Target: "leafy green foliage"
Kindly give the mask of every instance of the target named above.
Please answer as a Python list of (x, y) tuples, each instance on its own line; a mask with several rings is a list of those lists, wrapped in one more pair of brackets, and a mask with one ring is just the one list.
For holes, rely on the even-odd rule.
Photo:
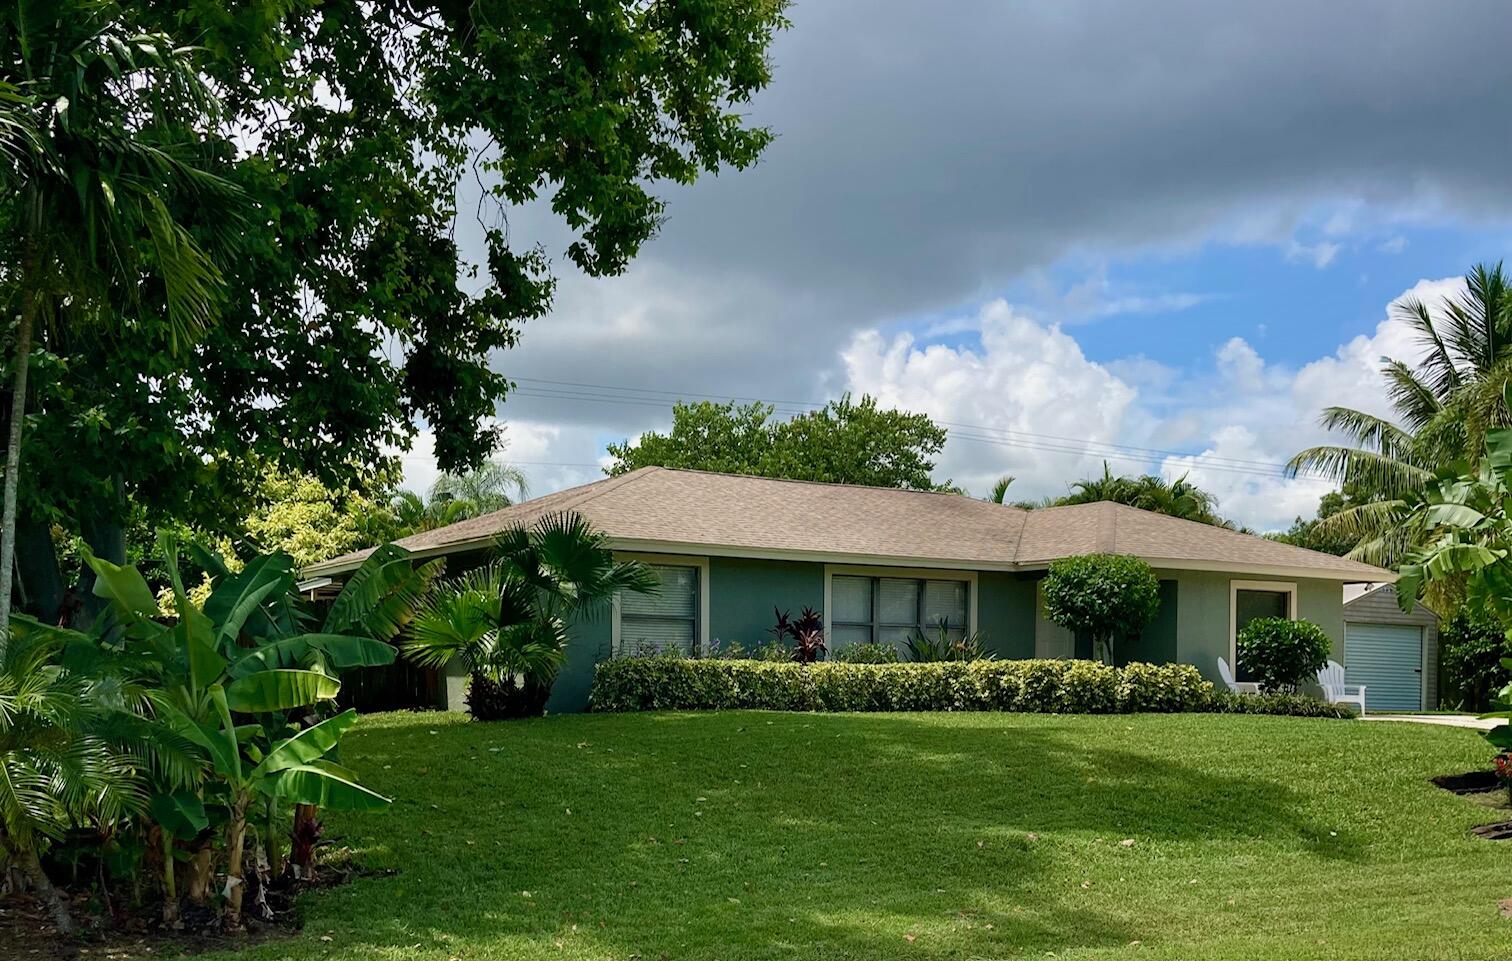
[(1047, 576), (1041, 585), (1046, 612), (1052, 621), (1074, 632), (1090, 634), (1099, 657), (1106, 663), (1113, 663), (1113, 645), (1116, 638), (1137, 635), (1153, 620), (1159, 609), (1159, 581), (1150, 566), (1138, 557), (1114, 554), (1091, 554), (1065, 558), (1052, 562)]
[(1322, 518), (1313, 536), (1352, 541), (1351, 558), (1394, 567), (1422, 543), (1423, 532), (1411, 507), (1435, 481), (1435, 475), (1478, 457), (1489, 431), (1509, 424), (1509, 410), (1502, 395), (1512, 348), (1512, 289), (1500, 265), (1480, 264), (1467, 272), (1465, 293), (1446, 302), (1437, 314), (1421, 301), (1407, 300), (1392, 306), (1394, 317), (1416, 331), (1424, 356), (1415, 368), (1400, 360), (1386, 358), (1381, 371), (1394, 405), (1395, 421), (1345, 407), (1327, 407), (1319, 420), (1325, 428), (1348, 434), (1355, 446), (1325, 445), (1302, 450), (1287, 463), (1290, 474), (1319, 474), (1339, 482), (1355, 503)]
[(1314, 622), (1273, 617), (1251, 619), (1238, 633), (1235, 646), (1238, 662), (1254, 676), (1264, 691), (1295, 692), (1302, 683), (1315, 679), (1316, 675), (1326, 664), (1331, 643), (1325, 631)]
[(653, 593), (660, 585), (652, 569), (637, 561), (617, 562), (606, 538), (577, 513), (548, 514), (529, 526), (515, 525), (496, 538), (494, 561), (458, 578), (440, 583), (424, 602), (401, 642), (407, 657), (423, 665), (440, 666), (458, 658), (472, 674), (468, 695), (469, 710), (480, 719), (540, 714), (566, 652), (569, 624), (601, 614), (621, 591)]
[[(442, 470), (456, 473), (485, 460), (501, 441), (493, 419), (510, 386), (496, 361), (552, 303), (552, 259), (597, 276), (621, 272), (664, 219), (663, 187), (754, 163), (773, 134), (748, 123), (745, 104), (772, 77), (766, 51), (785, 22), (782, 1), (558, 4), (506, 2), (369, 4), (258, 0), (227, 6), (188, 0), (151, 0), (133, 5), (67, 1), (66, 10), (98, 9), (168, 35), (221, 98), (224, 121), (211, 129), (164, 128), (256, 212), (235, 224), (210, 197), (169, 203), (195, 241), (234, 233), (237, 256), (217, 261), (223, 281), (218, 323), (204, 332), (192, 360), (167, 351), (166, 292), (149, 282), (130, 338), (61, 329), (43, 331), (35, 356), (39, 405), (29, 425), (28, 462), (53, 459), (52, 470), (27, 472), (26, 505), (39, 526), (24, 535), (37, 566), (64, 580), (44, 520), (86, 537), (100, 556), (122, 562), (107, 546), (113, 531), (140, 509), (151, 528), (179, 521), (208, 537), (235, 536), (241, 519), (257, 512), (266, 470), (312, 475), (331, 490), (371, 495), (384, 488), (397, 458), (425, 424)], [(533, 203), (560, 216), (570, 236), (561, 251), (546, 250), (508, 210)], [(479, 220), (483, 250), (464, 254), (455, 236), (459, 217)], [(26, 3), (38, 20), (80, 23), (57, 3)], [(274, 518), (265, 549), (305, 550), (272, 536), (277, 529), (297, 533), (299, 518)], [(462, 178), (484, 184), (478, 209), (457, 209)], [(28, 137), (0, 121), (7, 149), (20, 149)], [(140, 241), (125, 249), (150, 268), (153, 247)]]
[(906, 641), (907, 659), (915, 663), (975, 661), (994, 657), (985, 647), (985, 639), (981, 632), (963, 632), (958, 638), (944, 620), (929, 630), (915, 629)]
[(1465, 710), (1484, 711), (1490, 708), (1492, 697), (1512, 680), (1512, 673), (1502, 666), (1502, 660), (1512, 656), (1512, 646), (1508, 642), (1505, 629), (1496, 619), (1480, 609), (1465, 604), (1440, 628), (1441, 698), (1445, 704), (1455, 704)]
[[(1171, 482), (1157, 475), (1128, 476), (1113, 475), (1105, 460), (1101, 477), (1083, 479), (1072, 484), (1069, 494), (1046, 499), (1042, 504), (1029, 506), (1063, 506), (1108, 501), (1211, 525), (1232, 528), (1233, 524), (1216, 514), (1217, 501), (1214, 496), (1191, 483), (1183, 476)], [(1002, 503), (998, 489), (994, 487), (993, 498)], [(1007, 488), (1003, 486), (1001, 494), (1005, 497)]]
[(1263, 535), (1269, 539), (1337, 556), (1344, 556), (1350, 553), (1358, 542), (1358, 537), (1345, 530), (1325, 522), (1337, 515), (1372, 502), (1372, 498), (1360, 496), (1350, 484), (1342, 491), (1331, 491), (1321, 496), (1315, 519), (1296, 518), (1288, 531)]
[(920, 490), (956, 490), (948, 482), (939, 485), (931, 478), (935, 457), (943, 447), (947, 433), (925, 415), (881, 409), (874, 398), (865, 395), (855, 403), (848, 394), (822, 408), (785, 420), (773, 420), (774, 410), (770, 405), (701, 402), (675, 405), (671, 433), (648, 432), (635, 441), (608, 445), (608, 452), (617, 459), (605, 472), (614, 476), (647, 466), (704, 470), (798, 480)]
[(1183, 712), (1218, 710), (1257, 713), (1298, 713), (1308, 716), (1347, 717), (1352, 714), (1311, 698), (1220, 697), (1191, 665), (1134, 663), (1118, 669), (1092, 661), (1034, 660), (877, 664), (830, 662), (807, 665), (740, 660), (694, 659), (657, 655), (604, 661), (597, 666), (590, 698), (591, 711), (608, 712), (655, 710), (904, 711), (996, 711), (1098, 714), (1138, 711)]
[(900, 659), (898, 652), (891, 644), (855, 643), (839, 648), (830, 654), (830, 660), (839, 663), (864, 664), (879, 664), (898, 663)]

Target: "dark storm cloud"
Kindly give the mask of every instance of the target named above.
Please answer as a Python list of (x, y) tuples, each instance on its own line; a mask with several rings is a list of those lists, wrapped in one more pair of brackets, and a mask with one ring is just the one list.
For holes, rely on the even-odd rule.
[[(856, 328), (970, 303), (1072, 252), (1094, 258), (1212, 240), (1286, 243), (1298, 219), (1337, 202), (1362, 201), (1367, 215), (1505, 219), (1512, 204), (1507, 173), (1512, 58), (1505, 56), (1512, 6), (1504, 3), (938, 3), (808, 0), (792, 7), (793, 26), (773, 50), (777, 77), (750, 112), (779, 135), (759, 166), (667, 192), (670, 220), (623, 279), (589, 282), (564, 264), (556, 312), (526, 329), (523, 345), (500, 361), (510, 373), (547, 378), (804, 399), (828, 394), (837, 349)], [(631, 433), (648, 423), (648, 409), (518, 397), (504, 415), (595, 426), (604, 433)], [(517, 237), (541, 237), (558, 256), (566, 240), (544, 211), (532, 208), (512, 218)]]

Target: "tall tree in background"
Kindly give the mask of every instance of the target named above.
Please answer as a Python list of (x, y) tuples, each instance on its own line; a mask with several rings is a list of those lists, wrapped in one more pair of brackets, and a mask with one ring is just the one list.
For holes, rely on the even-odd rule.
[(497, 511), (529, 496), (529, 481), (522, 469), (497, 459), (490, 459), (477, 468), (460, 473), (442, 473), (432, 485), (430, 495), (431, 501), (458, 501), (469, 505), (470, 516)]
[(1191, 483), (1185, 475), (1171, 481), (1155, 475), (1114, 475), (1105, 461), (1102, 475), (1073, 482), (1069, 493), (1060, 497), (1046, 499), (1041, 506), (1052, 507), (1109, 501), (1197, 522), (1230, 528), (1235, 525), (1216, 514), (1217, 500), (1212, 494)]
[(1466, 293), (1445, 302), (1437, 311), (1419, 300), (1407, 300), (1393, 306), (1393, 315), (1416, 331), (1426, 356), (1416, 367), (1397, 359), (1387, 359), (1382, 369), (1396, 416), (1395, 422), (1347, 407), (1326, 407), (1320, 420), (1325, 428), (1349, 435), (1355, 446), (1323, 445), (1300, 451), (1287, 465), (1291, 476), (1306, 472), (1330, 478), (1353, 492), (1357, 502), (1321, 520), (1318, 533), (1352, 541), (1351, 558), (1393, 567), (1403, 559), (1421, 534), (1404, 504), (1424, 490), (1437, 471), (1479, 458), (1488, 429), (1506, 425), (1510, 417), (1501, 393), (1512, 372), (1512, 290), (1499, 264), (1475, 266), (1466, 276)]
[(611, 477), (648, 466), (703, 470), (810, 481), (923, 490), (957, 490), (948, 481), (940, 485), (933, 480), (934, 457), (943, 447), (947, 433), (926, 415), (881, 409), (874, 398), (865, 395), (856, 403), (848, 394), (822, 408), (784, 420), (774, 419), (775, 409), (769, 405), (701, 402), (675, 405), (672, 430), (667, 434), (648, 432), (637, 441), (608, 445), (608, 452), (617, 460), (605, 470)]
[[(164, 34), (145, 32), (135, 14), (112, 2), (17, 3), (0, 17), (0, 71), (10, 148), (0, 171), (0, 245), (5, 253), (4, 298), (17, 321), (10, 354), (10, 397), (3, 507), (0, 511), (0, 629), (10, 622), (22, 451), (34, 343), (62, 338), (88, 339), (111, 346), (120, 338), (147, 343), (160, 354), (182, 356), (212, 321), (219, 305), (223, 277), (200, 242), (206, 233), (214, 234), (212, 247), (229, 250), (233, 223), (217, 200), (232, 192), (227, 183), (205, 171), (204, 135), (217, 121), (219, 106), (189, 55)], [(219, 230), (190, 233), (180, 214), (194, 204), (219, 222)], [(31, 476), (49, 476), (63, 465), (52, 459), (49, 471), (32, 471)]]
[[(421, 422), (433, 433), (439, 466), (456, 473), (485, 460), (500, 440), (488, 421), (510, 385), (489, 366), (490, 355), (515, 345), (523, 323), (548, 311), (553, 287), (547, 252), (508, 224), (507, 210), (539, 200), (574, 231), (564, 258), (591, 276), (620, 273), (664, 218), (657, 183), (691, 183), (702, 171), (748, 167), (772, 138), (768, 130), (748, 125), (738, 111), (772, 77), (766, 49), (784, 21), (782, 0), (592, 1), (580, 4), (486, 0), (463, 4), (430, 0), (247, 0), (234, 8), (188, 0), (144, 0), (131, 8), (152, 28), (192, 40), (202, 51), (198, 67), (222, 96), (224, 122), (204, 139), (220, 170), (259, 211), (242, 225), (242, 254), (223, 267), (226, 292), (220, 316), (185, 363), (146, 341), (48, 336), (39, 346), (37, 402), (27, 451), (67, 451), (53, 472), (23, 479), (20, 552), (29, 605), (43, 618), (55, 613), (69, 571), (60, 570), (51, 527), (82, 534), (102, 558), (121, 561), (124, 521), (134, 504), (154, 527), (172, 519), (210, 533), (235, 528), (253, 507), (267, 467), (311, 475), (332, 489), (376, 492)], [(480, 222), (484, 248), (469, 257), (454, 240), (458, 215)], [(214, 211), (179, 210), (195, 236), (224, 222)], [(462, 212), (455, 206), (463, 182), (484, 184), (483, 202)]]

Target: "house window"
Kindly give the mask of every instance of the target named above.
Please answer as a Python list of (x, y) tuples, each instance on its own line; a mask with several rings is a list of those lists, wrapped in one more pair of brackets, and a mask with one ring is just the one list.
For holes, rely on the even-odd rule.
[(700, 597), (700, 567), (694, 566), (652, 564), (651, 568), (660, 580), (660, 590), (654, 594), (624, 593), (619, 600), (619, 654), (628, 655), (674, 650), (690, 656), (698, 653)]
[(934, 630), (943, 620), (952, 638), (964, 638), (969, 622), (969, 584), (965, 580), (836, 575), (831, 580), (830, 646), (836, 649), (859, 643), (879, 643), (902, 649), (909, 637), (917, 630)]
[(1231, 661), (1234, 665), (1235, 679), (1239, 681), (1254, 681), (1254, 676), (1237, 656), (1237, 635), (1252, 620), (1268, 617), (1296, 619), (1296, 584), (1288, 582), (1267, 582), (1233, 581), (1231, 585), (1231, 626), (1230, 649)]

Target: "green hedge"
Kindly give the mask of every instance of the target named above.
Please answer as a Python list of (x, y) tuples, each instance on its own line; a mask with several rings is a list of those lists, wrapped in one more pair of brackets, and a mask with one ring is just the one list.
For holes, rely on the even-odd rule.
[(1199, 711), (1349, 716), (1349, 712), (1309, 698), (1218, 694), (1192, 665), (1135, 663), (1119, 669), (1086, 660), (1029, 660), (880, 664), (824, 662), (808, 665), (741, 660), (689, 659), (672, 654), (608, 660), (597, 667), (590, 697), (590, 710), (598, 712), (747, 709), (803, 711), (1001, 711), (1053, 713), (1190, 712)]

